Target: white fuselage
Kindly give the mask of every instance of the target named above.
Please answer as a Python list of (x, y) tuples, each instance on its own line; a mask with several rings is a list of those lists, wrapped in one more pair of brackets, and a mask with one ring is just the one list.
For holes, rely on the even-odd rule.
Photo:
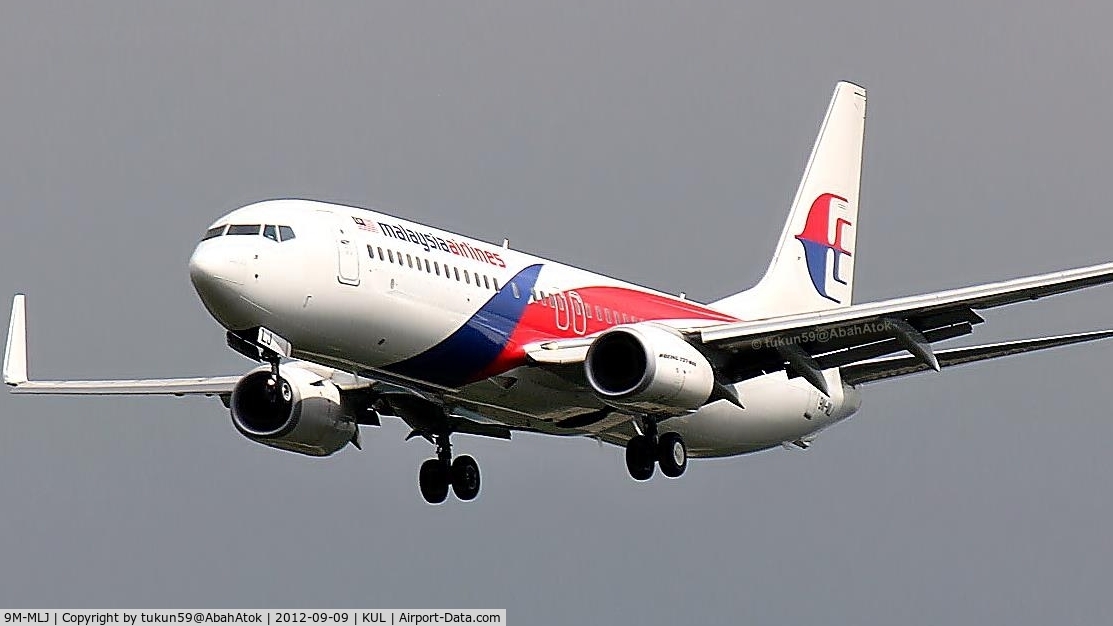
[[(597, 436), (611, 442), (624, 437), (619, 431), (632, 428), (623, 416), (603, 417), (603, 401), (574, 377), (527, 365), (524, 346), (547, 340), (590, 336), (617, 325), (648, 321), (674, 327), (690, 327), (736, 320), (713, 308), (597, 274), (369, 210), (302, 200), (273, 200), (250, 205), (227, 214), (213, 224), (220, 234), (200, 242), (190, 262), (191, 276), (204, 305), (221, 324), (233, 332), (263, 325), (292, 342), (293, 356), (369, 377), (386, 376), (440, 389), (446, 402), (515, 427), (553, 434)], [(712, 402), (694, 412), (665, 420), (658, 428), (682, 435), (692, 456), (722, 456), (749, 452), (800, 440), (854, 413), (860, 405), (859, 391), (843, 384), (836, 369), (824, 371), (830, 397), (803, 380), (778, 372), (733, 385), (745, 409), (725, 401)], [(237, 224), (244, 233), (267, 224), (274, 236), (235, 234)]]

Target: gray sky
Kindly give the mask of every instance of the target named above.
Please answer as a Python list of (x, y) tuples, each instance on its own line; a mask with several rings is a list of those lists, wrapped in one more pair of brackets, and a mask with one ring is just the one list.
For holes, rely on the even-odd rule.
[[(767, 261), (835, 80), (866, 84), (870, 97), (856, 298), (865, 301), (1110, 260), (1109, 146), (1113, 140), (1110, 11), (1075, 4), (932, 2), (905, 9), (867, 3), (509, 3), (24, 3), (6, 3), (0, 23), (0, 294), (28, 293), (32, 376), (152, 376), (240, 372), (252, 365), (228, 350), (189, 285), (185, 262), (209, 221), (236, 206), (268, 197), (301, 196), (372, 207), (542, 254), (703, 300), (735, 292), (758, 278)], [(216, 400), (16, 398), (0, 393), (0, 605), (75, 607), (506, 607), (513, 623), (771, 623), (1109, 623), (1112, 420), (1107, 379), (1110, 345), (1101, 343), (869, 387), (860, 415), (822, 435), (808, 453), (777, 451), (722, 461), (694, 461), (683, 480), (635, 484), (626, 476), (620, 450), (581, 440), (520, 436), (510, 443), (458, 437), (457, 449), (479, 458), (486, 482), (477, 503), (427, 507), (416, 490), (417, 467), (432, 450), (395, 423), (365, 433), (365, 448), (318, 461), (264, 448), (238, 436)], [(1113, 290), (1097, 290), (989, 312), (978, 342), (1109, 326)]]

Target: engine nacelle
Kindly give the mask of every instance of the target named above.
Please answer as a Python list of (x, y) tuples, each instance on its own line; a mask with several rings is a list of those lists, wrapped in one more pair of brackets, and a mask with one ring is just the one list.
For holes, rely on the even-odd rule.
[(278, 389), (272, 389), (270, 367), (264, 366), (247, 373), (236, 385), (231, 396), (230, 407), (233, 424), (240, 433), (252, 440), (265, 445), (312, 456), (328, 456), (338, 451), (353, 439), (359, 427), (354, 419), (342, 411), (339, 389), (331, 382), (305, 369), (295, 366), (281, 366)]
[(647, 323), (613, 327), (601, 335), (589, 347), (585, 361), (586, 376), (594, 392), (607, 404), (621, 408), (653, 414), (679, 414), (700, 408), (709, 400), (714, 387), (714, 372), (712, 366), (700, 352), (671, 329)]

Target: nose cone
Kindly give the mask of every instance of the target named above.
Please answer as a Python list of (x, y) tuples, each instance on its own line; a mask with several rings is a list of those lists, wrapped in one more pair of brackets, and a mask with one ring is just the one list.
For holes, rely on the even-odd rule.
[(216, 241), (207, 241), (201, 243), (195, 250), (189, 261), (189, 269), (191, 281), (201, 300), (212, 315), (227, 328), (242, 328), (250, 321), (246, 319), (245, 302), (242, 296), (246, 266), (245, 262), (236, 255), (231, 247)]
[(239, 258), (229, 246), (220, 245), (224, 242), (202, 242), (195, 250), (189, 261), (189, 267), (191, 279), (196, 287), (201, 283), (208, 284), (214, 281), (242, 285), (246, 269), (243, 259)]

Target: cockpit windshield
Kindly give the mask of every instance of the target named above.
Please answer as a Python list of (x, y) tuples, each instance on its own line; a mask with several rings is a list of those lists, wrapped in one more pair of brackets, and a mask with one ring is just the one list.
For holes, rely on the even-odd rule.
[(226, 227), (226, 225), (221, 225), (209, 229), (206, 231), (201, 240), (201, 241), (205, 241), (223, 235)]
[(294, 230), (288, 226), (282, 225), (236, 224), (215, 226), (207, 230), (200, 241), (204, 241), (226, 235), (261, 235), (276, 242), (291, 240), (295, 238)]

